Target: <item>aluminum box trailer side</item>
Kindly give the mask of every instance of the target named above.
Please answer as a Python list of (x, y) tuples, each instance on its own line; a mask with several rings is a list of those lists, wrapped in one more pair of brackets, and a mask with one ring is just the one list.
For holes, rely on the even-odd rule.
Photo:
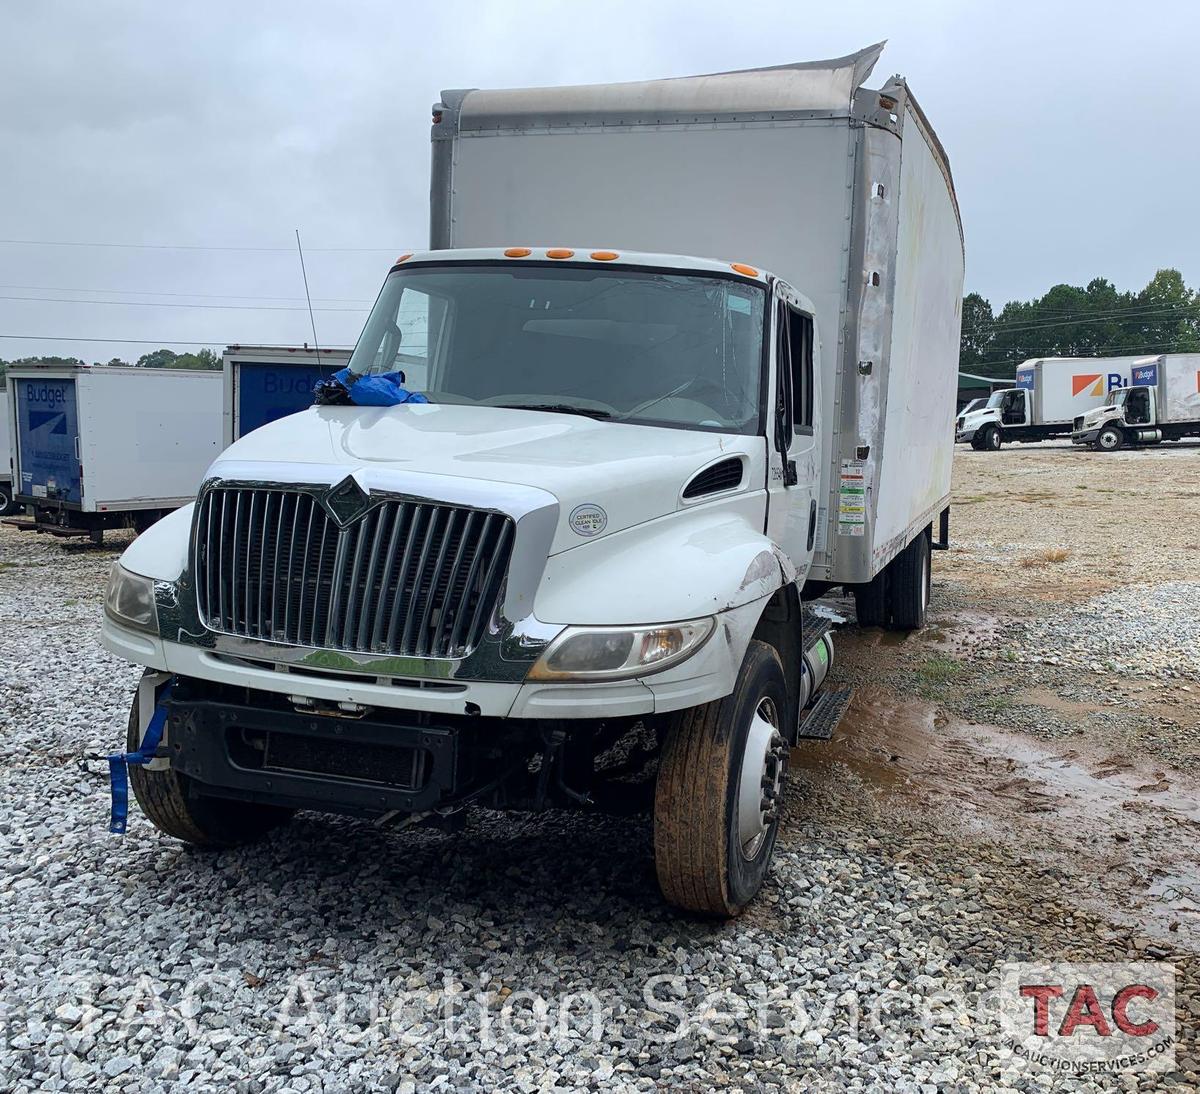
[(312, 405), (314, 384), (344, 367), (352, 351), (344, 348), (313, 350), (308, 347), (258, 346), (232, 345), (223, 354), (224, 401), (223, 418), (224, 446), (228, 446), (245, 434), (283, 416), (306, 409)]
[(948, 507), (963, 267), (961, 226), (947, 158), (903, 79), (894, 76), (879, 92), (862, 87), (883, 47), (876, 46), (836, 61), (645, 83), (494, 91), (446, 91), (434, 109), (431, 246), (585, 245), (722, 258), (766, 267), (806, 295), (816, 306), (823, 385), (823, 478), (812, 579), (833, 584), (865, 584)]
[(33, 519), (20, 525), (61, 535), (89, 535), (98, 540), (106, 527), (142, 527), (192, 500), (205, 470), (221, 449), (221, 376), (218, 372), (102, 366), (28, 366), (10, 371), (14, 428), (14, 465), (17, 500), (33, 509)]

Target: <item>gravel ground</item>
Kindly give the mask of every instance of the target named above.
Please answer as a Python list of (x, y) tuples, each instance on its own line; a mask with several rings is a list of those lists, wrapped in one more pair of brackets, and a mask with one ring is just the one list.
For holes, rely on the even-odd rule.
[[(1194, 949), (1081, 908), (1062, 866), (996, 839), (965, 835), (919, 808), (896, 809), (874, 770), (808, 744), (796, 762), (793, 791), (772, 877), (760, 901), (739, 921), (719, 925), (677, 915), (660, 902), (653, 876), (648, 822), (570, 815), (510, 816), (474, 811), (461, 831), (386, 831), (364, 822), (304, 814), (259, 846), (218, 854), (195, 853), (157, 834), (133, 807), (128, 837), (108, 835), (103, 767), (78, 758), (119, 744), (137, 671), (104, 654), (95, 639), (99, 596), (114, 551), (65, 547), (0, 529), (0, 726), (10, 759), (0, 777), (0, 1089), (92, 1091), (629, 1090), (1092, 1090), (1097, 1082), (1004, 1067), (985, 999), (1004, 960), (1155, 958), (1178, 963), (1181, 1034), (1200, 1017)], [(986, 530), (939, 573), (937, 624), (916, 643), (846, 628), (838, 673), (923, 705), (933, 727), (953, 714), (954, 694), (1017, 670), (1053, 690), (1056, 672), (1086, 667), (1109, 647), (1081, 645), (1041, 601), (1024, 609), (1042, 661), (1020, 664), (997, 660), (993, 615), (1013, 598), (978, 574), (1042, 546), (1033, 534), (1022, 549)], [(1197, 1090), (1193, 1043), (1186, 1039), (1175, 1073), (1118, 1082), (1121, 1089)], [(1007, 461), (1034, 453), (960, 456), (958, 489), (971, 495)], [(1143, 643), (1173, 642), (1187, 605), (1143, 633)], [(1200, 574), (1174, 573), (1194, 597)]]

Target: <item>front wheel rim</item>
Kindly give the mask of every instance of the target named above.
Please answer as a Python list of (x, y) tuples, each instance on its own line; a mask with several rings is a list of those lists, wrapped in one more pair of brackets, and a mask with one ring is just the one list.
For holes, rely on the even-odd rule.
[(737, 834), (742, 853), (748, 861), (758, 855), (779, 815), (783, 782), (787, 761), (787, 745), (779, 731), (779, 717), (774, 701), (768, 696), (763, 696), (759, 701), (752, 716), (743, 754), (738, 792)]

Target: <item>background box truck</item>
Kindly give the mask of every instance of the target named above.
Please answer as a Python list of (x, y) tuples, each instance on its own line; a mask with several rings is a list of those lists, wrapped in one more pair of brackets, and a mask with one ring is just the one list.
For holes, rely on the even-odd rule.
[(1129, 385), (1131, 366), (1139, 359), (1136, 355), (1110, 358), (1048, 358), (1027, 360), (1017, 370), (1014, 387), (994, 391), (984, 407), (959, 416), (954, 424), (956, 441), (969, 441), (976, 450), (998, 450), (1004, 442), (1035, 442), (1071, 434), (1075, 417), (1086, 410), (1109, 402), (1111, 391)]
[(321, 348), (319, 353), (306, 345), (302, 347), (232, 345), (223, 353), (224, 401), (224, 443), (226, 447), (244, 434), (286, 415), (306, 409), (312, 405), (314, 384), (328, 378), (348, 362), (351, 350), (339, 348)]
[(1200, 353), (1149, 356), (1139, 359), (1133, 365), (1130, 385), (1117, 391), (1104, 405), (1075, 418), (1072, 436), (1073, 443), (1090, 445), (1099, 451), (1113, 451), (1125, 445), (1142, 445), (1200, 435)]
[(856, 589), (862, 616), (911, 628), (925, 620), (935, 525), (946, 526), (964, 259), (958, 212), (945, 155), (902, 78), (864, 89), (877, 47), (838, 61), (629, 85), (444, 93), (433, 121), (433, 250), (401, 256), (389, 273), (348, 366), (363, 377), (405, 370), (428, 404), (359, 405), (354, 392), (245, 434), (211, 468), (196, 503), (140, 537), (111, 575), (103, 639), (108, 649), (149, 669), (131, 711), (128, 746), (154, 752), (160, 728), (169, 747), (131, 777), (142, 808), (162, 830), (197, 844), (249, 840), (302, 807), (408, 820), (477, 803), (500, 808), (644, 809), (652, 812), (659, 884), (672, 903), (715, 915), (737, 914), (758, 891), (772, 858), (790, 746), (800, 737), (828, 737), (849, 697), (822, 687), (832, 654), (828, 625), (807, 602), (834, 584)]
[(221, 375), (216, 372), (129, 367), (55, 366), (19, 366), (8, 371), (8, 415), (13, 430), (15, 499), (29, 508), (31, 519), (9, 521), (18, 527), (61, 536), (88, 536), (100, 543), (105, 528), (130, 527), (140, 530), (192, 499), (206, 469), (221, 449)]
[(18, 507), (14, 497), (12, 463), (11, 424), (8, 413), (0, 407), (0, 516), (6, 516), (16, 511)]

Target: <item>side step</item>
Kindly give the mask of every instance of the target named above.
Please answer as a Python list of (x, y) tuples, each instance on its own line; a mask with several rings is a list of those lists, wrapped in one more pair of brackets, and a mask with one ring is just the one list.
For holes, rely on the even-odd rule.
[(804, 717), (797, 732), (797, 740), (829, 740), (839, 725), (850, 704), (853, 692), (851, 688), (831, 688), (823, 691)]

